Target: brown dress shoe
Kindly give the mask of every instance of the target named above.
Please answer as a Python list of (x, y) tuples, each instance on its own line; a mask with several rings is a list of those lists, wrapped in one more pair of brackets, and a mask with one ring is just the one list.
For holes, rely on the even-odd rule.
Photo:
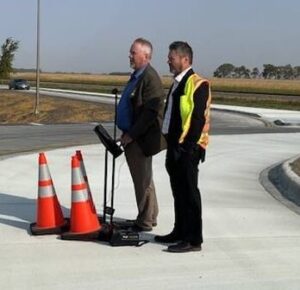
[(143, 231), (148, 232), (152, 231), (152, 228), (148, 227), (143, 227), (136, 224), (134, 224), (131, 228), (132, 231), (137, 232), (141, 232)]
[[(136, 219), (134, 220), (126, 219), (128, 220), (125, 220), (126, 223), (131, 225), (136, 224), (137, 220)], [(154, 227), (157, 226), (157, 222), (152, 222), (152, 226)]]
[(188, 242), (182, 241), (177, 244), (169, 246), (167, 249), (167, 251), (175, 253), (181, 253), (195, 251), (201, 251), (201, 244), (197, 244), (195, 245)]
[(154, 239), (156, 242), (165, 243), (174, 243), (180, 241), (181, 239), (178, 234), (173, 231), (169, 234), (165, 235), (160, 235), (162, 236), (159, 235), (155, 236)]

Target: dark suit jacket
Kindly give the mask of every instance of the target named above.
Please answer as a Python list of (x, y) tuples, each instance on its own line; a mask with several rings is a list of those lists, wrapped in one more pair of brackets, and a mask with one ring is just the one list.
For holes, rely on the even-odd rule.
[(133, 108), (133, 125), (128, 133), (140, 146), (146, 156), (151, 156), (166, 148), (166, 143), (161, 131), (164, 102), (165, 96), (161, 80), (158, 74), (150, 64), (145, 69), (139, 80), (131, 100)]

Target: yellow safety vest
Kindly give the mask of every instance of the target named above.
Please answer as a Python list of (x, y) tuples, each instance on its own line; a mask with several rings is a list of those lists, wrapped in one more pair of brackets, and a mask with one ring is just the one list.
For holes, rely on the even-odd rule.
[[(188, 79), (185, 86), (184, 90), (184, 94), (180, 98), (180, 112), (182, 123), (182, 133), (179, 139), (179, 143), (183, 143), (185, 138), (188, 133), (190, 127), (192, 114), (193, 113), (194, 105), (193, 95), (197, 88), (204, 82), (208, 82), (207, 80), (203, 79), (197, 74), (192, 74)], [(210, 116), (211, 92), (209, 86), (209, 94), (204, 115), (205, 119), (205, 123), (203, 128), (199, 139), (197, 142), (202, 148), (206, 149), (208, 145), (209, 141)]]

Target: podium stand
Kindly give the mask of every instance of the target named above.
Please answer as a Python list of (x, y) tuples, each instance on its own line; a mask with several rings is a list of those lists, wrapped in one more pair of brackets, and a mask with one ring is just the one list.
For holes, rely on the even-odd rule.
[[(106, 215), (110, 215), (110, 222), (112, 225), (112, 222), (114, 211), (113, 205), (114, 201), (114, 197), (115, 175), (115, 159), (123, 153), (123, 151), (120, 146), (117, 145), (114, 139), (113, 140), (102, 125), (97, 125), (94, 129), (94, 131), (97, 135), (105, 147), (105, 151), (104, 174), (104, 200), (103, 205), (104, 203), (103, 212), (103, 217), (102, 222), (105, 223), (106, 221)], [(112, 156), (111, 181), (111, 200), (110, 207), (107, 206), (107, 194), (108, 174), (108, 152), (110, 152)]]
[[(148, 240), (141, 240), (138, 233), (116, 227), (113, 222), (114, 206), (114, 197), (115, 175), (115, 159), (120, 156), (123, 152), (122, 148), (116, 143), (116, 129), (117, 113), (118, 91), (119, 90), (115, 89), (111, 92), (115, 95), (115, 115), (114, 122), (113, 139), (101, 124), (97, 125), (94, 129), (94, 131), (97, 135), (102, 143), (105, 147), (104, 177), (104, 197), (103, 216), (101, 221), (103, 224), (105, 229), (99, 236), (99, 240), (109, 241), (112, 246), (140, 246), (148, 242)], [(108, 152), (112, 155), (111, 180), (111, 199), (110, 206), (107, 206), (107, 194), (108, 172)], [(110, 217), (110, 221), (108, 225), (106, 222), (106, 217), (108, 214)]]
[[(119, 90), (115, 89), (111, 92), (115, 95), (114, 102), (115, 114), (114, 119), (113, 138), (109, 135), (105, 128), (100, 124), (95, 127), (94, 131), (102, 143), (105, 147), (105, 152), (104, 175), (104, 195), (103, 218), (102, 222), (106, 224), (106, 216), (110, 214), (110, 225), (112, 226), (113, 222), (113, 218), (114, 210), (113, 206), (114, 204), (114, 197), (115, 175), (115, 159), (123, 153), (123, 151), (120, 146), (116, 142), (116, 129), (117, 113), (118, 95), (118, 91)], [(110, 152), (112, 156), (112, 166), (111, 173), (112, 171), (111, 180), (111, 198), (110, 207), (107, 206), (107, 194), (108, 172), (108, 152)]]

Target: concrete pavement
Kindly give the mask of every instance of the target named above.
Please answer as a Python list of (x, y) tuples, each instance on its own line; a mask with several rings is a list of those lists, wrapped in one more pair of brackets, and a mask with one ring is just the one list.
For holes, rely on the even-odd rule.
[[(262, 183), (266, 189), (270, 191), (272, 195), (300, 215), (300, 178), (291, 168), (290, 164), (297, 159), (300, 158), (300, 154), (271, 167), (265, 170), (262, 175)], [(300, 128), (300, 111), (280, 110), (261, 108), (256, 108), (236, 106), (218, 105), (217, 104), (213, 106), (215, 110), (227, 111), (250, 115), (266, 122), (267, 126), (291, 128)]]
[[(32, 236), (28, 234), (29, 223), (35, 220), (35, 202), (37, 194), (37, 153), (0, 160), (0, 176), (1, 180), (0, 199), (0, 289), (181, 289), (226, 289), (230, 290), (251, 289), (299, 289), (300, 281), (300, 220), (297, 214), (271, 196), (259, 182), (260, 173), (277, 162), (288, 159), (299, 154), (300, 132), (292, 134), (264, 134), (212, 136), (206, 163), (200, 165), (200, 186), (203, 202), (204, 243), (202, 252), (181, 254), (173, 254), (163, 251), (167, 247), (153, 242), (153, 235), (166, 233), (171, 230), (173, 222), (173, 203), (167, 175), (164, 168), (164, 152), (154, 157), (154, 174), (160, 211), (158, 225), (153, 232), (141, 235), (152, 242), (139, 248), (131, 247), (114, 248), (104, 243), (62, 241), (55, 236)], [(98, 211), (102, 212), (104, 148), (101, 144), (55, 150), (47, 152), (48, 162), (57, 193), (66, 215), (69, 214), (71, 193), (70, 186), (71, 177), (70, 156), (78, 149), (82, 149), (93, 195)], [(117, 159), (115, 202), (116, 217), (135, 218), (136, 210), (133, 188), (127, 166), (123, 155)]]

